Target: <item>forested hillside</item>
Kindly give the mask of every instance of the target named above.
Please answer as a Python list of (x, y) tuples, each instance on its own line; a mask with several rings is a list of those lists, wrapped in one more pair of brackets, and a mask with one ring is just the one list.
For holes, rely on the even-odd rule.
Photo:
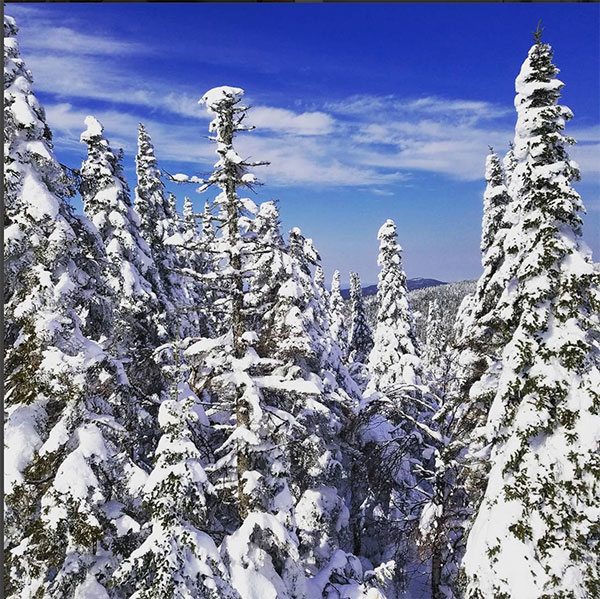
[[(572, 113), (558, 102), (563, 84), (539, 29), (516, 79), (515, 141), (504, 157), (492, 150), (486, 159), (481, 246), (482, 273), (479, 279), (408, 292), (397, 225), (389, 218), (380, 224), (377, 295), (365, 299), (357, 273), (352, 273), (349, 305), (344, 304), (337, 270), (328, 286), (313, 240), (297, 227), (282, 232), (277, 202), (262, 201), (258, 171), (267, 163), (238, 154), (238, 136), (252, 135), (242, 89), (226, 86), (211, 88), (199, 100), (211, 117), (206, 143), (214, 146), (216, 161), (211, 173), (165, 174), (149, 130), (140, 123), (136, 158), (114, 148), (98, 118), (87, 116), (80, 135), (82, 164), (62, 165), (56, 157), (45, 113), (34, 92), (33, 77), (20, 57), (15, 19), (4, 17), (4, 133), (4, 338), (5, 596), (14, 599), (416, 599), (588, 599), (600, 596), (600, 270), (580, 237), (585, 208), (573, 185), (580, 173), (567, 152), (574, 141), (563, 130)], [(177, 182), (185, 199), (181, 215), (165, 181)], [(131, 189), (123, 171), (124, 160), (135, 164), (136, 180)], [(70, 201), (79, 193), (84, 214), (77, 214)]]

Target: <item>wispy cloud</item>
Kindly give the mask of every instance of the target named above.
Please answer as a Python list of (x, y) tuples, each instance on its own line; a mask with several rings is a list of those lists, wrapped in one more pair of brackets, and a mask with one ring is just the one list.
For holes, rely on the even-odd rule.
[[(316, 138), (303, 135), (294, 138), (294, 143), (290, 143), (290, 136), (266, 135), (250, 135), (240, 136), (237, 146), (239, 153), (245, 157), (269, 161), (271, 165), (256, 172), (260, 179), (275, 185), (324, 185), (351, 186), (363, 184), (382, 184), (401, 181), (406, 176), (398, 172), (382, 172), (375, 168), (349, 165), (326, 154), (328, 146), (318, 142)], [(101, 110), (93, 113), (103, 124), (113, 147), (123, 147), (130, 158), (136, 148), (137, 122), (143, 120), (155, 144), (158, 157), (163, 163), (169, 161), (187, 165), (191, 174), (208, 171), (215, 159), (215, 147), (204, 138), (203, 127), (183, 123), (174, 125), (132, 114), (111, 110)], [(71, 149), (82, 148), (79, 137), (87, 111), (75, 108), (70, 103), (59, 103), (46, 106), (47, 120), (54, 132), (56, 144)]]
[[(488, 144), (503, 152), (513, 135), (513, 107), (484, 101), (430, 96), (408, 98), (389, 95), (356, 95), (334, 101), (322, 101), (296, 111), (277, 106), (255, 105), (249, 113), (248, 122), (257, 126), (257, 133), (240, 137), (239, 150), (246, 155), (272, 163), (260, 176), (274, 185), (376, 186), (378, 196), (387, 194), (389, 185), (405, 182), (417, 171), (437, 173), (452, 179), (466, 181), (481, 180)], [(197, 101), (204, 90), (170, 79), (167, 74), (143, 78), (131, 65), (143, 55), (156, 50), (134, 42), (83, 32), (71, 22), (50, 21), (46, 13), (30, 6), (12, 5), (22, 27), (26, 62), (34, 74), (35, 88), (53, 96), (55, 100), (47, 106), (48, 120), (55, 133), (57, 146), (78, 147), (83, 118), (92, 110), (83, 107), (93, 101), (95, 115), (104, 123), (114, 145), (122, 145), (129, 153), (134, 151), (138, 120), (144, 121), (153, 135), (159, 157), (164, 160), (188, 164), (192, 168), (212, 163), (214, 148), (204, 139), (207, 114)], [(580, 165), (584, 179), (596, 181), (600, 178), (600, 164), (597, 159), (600, 143), (600, 126), (569, 131), (582, 142), (571, 151)]]
[(331, 133), (334, 128), (334, 120), (331, 115), (321, 112), (304, 112), (299, 114), (286, 109), (263, 106), (258, 106), (253, 108), (249, 114), (249, 122), (259, 128), (264, 129), (299, 135), (325, 135)]
[(120, 39), (105, 35), (95, 35), (91, 33), (87, 33), (80, 28), (71, 27), (64, 23), (59, 23), (45, 12), (34, 6), (12, 4), (7, 11), (13, 16), (17, 17), (21, 35), (27, 38), (27, 48), (46, 52), (65, 54), (82, 55), (122, 56), (126, 55), (151, 54), (155, 51), (153, 47), (131, 41)]
[(392, 95), (356, 95), (340, 101), (327, 103), (324, 107), (334, 113), (359, 116), (366, 115), (377, 118), (377, 115), (411, 115), (432, 116), (466, 120), (472, 122), (495, 119), (512, 113), (511, 109), (488, 102), (459, 99), (452, 99), (430, 96), (418, 98), (402, 98)]

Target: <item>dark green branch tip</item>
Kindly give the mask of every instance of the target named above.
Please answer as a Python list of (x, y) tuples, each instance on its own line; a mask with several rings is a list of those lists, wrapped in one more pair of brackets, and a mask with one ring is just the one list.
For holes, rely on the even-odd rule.
[(534, 40), (537, 44), (541, 44), (542, 42), (542, 35), (545, 28), (541, 26), (542, 22), (540, 18), (537, 24), (537, 28), (536, 29), (533, 33)]

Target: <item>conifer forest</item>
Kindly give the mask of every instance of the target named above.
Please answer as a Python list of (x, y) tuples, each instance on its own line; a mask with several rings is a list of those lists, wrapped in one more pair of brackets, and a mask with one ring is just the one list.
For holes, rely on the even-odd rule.
[[(107, 140), (102, 123), (90, 114), (81, 125), (81, 164), (62, 165), (56, 155), (44, 109), (35, 95), (34, 77), (20, 56), (16, 19), (4, 16), (4, 596), (11, 599), (589, 599), (600, 598), (600, 269), (581, 237), (585, 206), (572, 184), (580, 178), (577, 164), (569, 158), (571, 110), (560, 104), (562, 87), (551, 47), (538, 27), (522, 65), (515, 64), (515, 130), (509, 151), (480, 156), (487, 186), (482, 201), (480, 279), (409, 292), (397, 227), (391, 218), (380, 222), (377, 295), (364, 296), (358, 274), (351, 274), (350, 298), (343, 297), (339, 271), (326, 281), (318, 248), (297, 226), (283, 232), (277, 201), (260, 201), (262, 158), (246, 159), (235, 150), (238, 138), (253, 135), (242, 88), (225, 86), (197, 90), (211, 121), (203, 143), (213, 145), (216, 161), (211, 173), (167, 174), (147, 127), (139, 124), (134, 186), (128, 186), (122, 164), (134, 161)], [(166, 191), (166, 183), (176, 183), (182, 197)], [(82, 198), (82, 214), (71, 205), (74, 196)]]

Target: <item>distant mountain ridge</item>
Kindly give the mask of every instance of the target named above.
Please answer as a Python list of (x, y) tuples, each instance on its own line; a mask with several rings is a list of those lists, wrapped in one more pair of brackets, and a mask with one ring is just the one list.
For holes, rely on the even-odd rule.
[[(423, 278), (419, 277), (417, 278), (407, 279), (407, 287), (409, 291), (430, 287), (433, 287), (448, 284), (445, 282), (428, 278)], [(362, 288), (363, 294), (365, 296), (374, 295), (377, 291), (377, 285), (370, 285)], [(341, 289), (341, 294), (343, 298), (349, 298), (350, 294), (350, 289)]]

